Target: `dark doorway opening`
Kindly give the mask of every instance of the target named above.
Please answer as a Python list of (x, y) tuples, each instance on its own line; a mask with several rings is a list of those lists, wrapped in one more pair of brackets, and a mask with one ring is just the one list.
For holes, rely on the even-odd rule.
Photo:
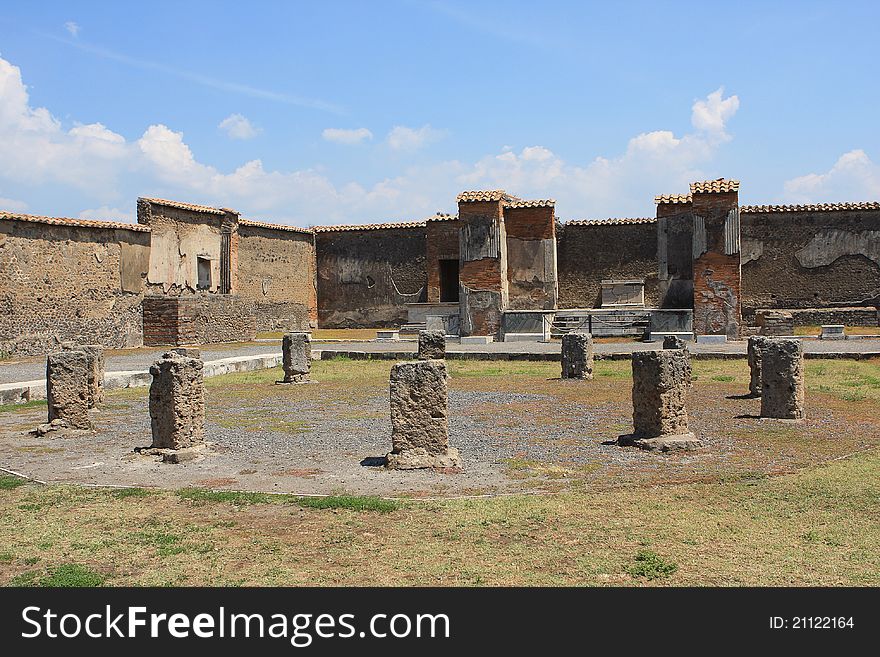
[(449, 260), (439, 260), (440, 282), (440, 302), (459, 302), (459, 260), (447, 259)]

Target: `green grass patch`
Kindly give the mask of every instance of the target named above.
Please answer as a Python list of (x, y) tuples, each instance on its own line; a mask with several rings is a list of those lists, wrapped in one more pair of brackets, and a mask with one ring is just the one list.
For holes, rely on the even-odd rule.
[(649, 580), (667, 578), (678, 570), (677, 564), (665, 560), (654, 552), (649, 550), (641, 550), (634, 556), (634, 562), (625, 569), (633, 578), (638, 578), (643, 577)]
[(9, 586), (52, 587), (98, 587), (103, 585), (107, 578), (103, 575), (79, 564), (62, 564), (46, 572), (32, 571), (20, 574), (10, 580)]
[(112, 491), (113, 497), (117, 499), (138, 498), (146, 497), (154, 494), (154, 492), (148, 489), (135, 487), (133, 488), (128, 488), (116, 489)]
[(14, 413), (19, 411), (37, 408), (46, 408), (47, 404), (46, 400), (32, 400), (20, 404), (0, 405), (0, 413)]
[(731, 382), (735, 380), (735, 376), (725, 375), (717, 375), (711, 377), (713, 381), (724, 382)]
[(9, 490), (17, 488), (26, 484), (28, 480), (19, 477), (7, 475), (0, 475), (0, 490)]
[(302, 497), (296, 499), (297, 504), (304, 507), (320, 509), (345, 509), (359, 511), (375, 511), (381, 513), (389, 513), (400, 508), (402, 503), (394, 500), (387, 500), (372, 496), (344, 496), (314, 497)]

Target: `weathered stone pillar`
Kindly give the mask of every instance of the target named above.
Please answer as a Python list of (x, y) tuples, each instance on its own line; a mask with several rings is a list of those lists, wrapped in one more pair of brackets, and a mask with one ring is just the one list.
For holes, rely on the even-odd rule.
[(480, 335), (501, 337), (503, 312), (508, 306), (507, 245), (502, 203), (512, 198), (501, 190), (489, 191), (465, 192), (458, 196), (460, 230), (459, 234), (460, 332), (462, 336)]
[(177, 450), (201, 445), (205, 440), (205, 400), (203, 378), (203, 364), (202, 360), (168, 352), (149, 369), (153, 377), (149, 395), (149, 404), (152, 434), (152, 448)]
[(684, 350), (658, 350), (632, 353), (633, 386), (632, 391), (634, 432), (630, 435), (620, 437), (618, 442), (622, 445), (634, 445), (644, 449), (667, 451), (675, 449), (693, 449), (703, 445), (689, 430), (685, 400), (690, 378), (689, 354)]
[(309, 381), (311, 353), (310, 334), (305, 332), (292, 332), (284, 335), (282, 343), (284, 379), (278, 383), (288, 384), (295, 383), (304, 383)]
[(749, 336), (748, 341), (747, 354), (750, 373), (749, 396), (758, 398), (762, 396), (762, 365), (763, 353), (766, 348), (768, 341), (767, 336)]
[(396, 363), (392, 368), (390, 376), (390, 398), (392, 433), (392, 450), (387, 456), (387, 467), (398, 469), (437, 468), (461, 467), (461, 462), (458, 450), (448, 446), (448, 410), (447, 371), (445, 361), (427, 360), (421, 361)]
[(69, 351), (80, 351), (85, 353), (87, 359), (88, 377), (88, 398), (89, 408), (95, 408), (104, 402), (104, 383), (105, 367), (103, 349), (102, 345), (78, 345), (72, 342), (64, 342), (61, 344), (62, 350)]
[(92, 396), (89, 383), (90, 369), (88, 355), (82, 350), (65, 350), (48, 354), (47, 359), (46, 378), (48, 413), (48, 421), (61, 420), (71, 429), (92, 429), (92, 424), (88, 413)]
[(674, 349), (686, 349), (687, 345), (686, 341), (676, 336), (672, 335), (668, 335), (664, 337), (663, 344), (663, 350)]
[(563, 335), (561, 352), (562, 366), (561, 379), (584, 379), (588, 380), (593, 378), (593, 362), (594, 361), (592, 334), (574, 331)]
[(418, 349), (418, 354), (417, 358), (420, 360), (441, 360), (445, 359), (445, 351), (446, 345), (445, 332), (440, 330), (419, 330)]
[(719, 179), (711, 181), (690, 184), (694, 225), (692, 237), (694, 290), (694, 333), (698, 335), (725, 335), (733, 340), (739, 338), (741, 319), (741, 281), (740, 222), (738, 200), (739, 181)]
[(797, 420), (805, 418), (804, 401), (805, 397), (804, 382), (804, 363), (802, 342), (797, 339), (769, 339), (764, 350), (761, 365), (762, 394), (761, 399), (761, 417)]

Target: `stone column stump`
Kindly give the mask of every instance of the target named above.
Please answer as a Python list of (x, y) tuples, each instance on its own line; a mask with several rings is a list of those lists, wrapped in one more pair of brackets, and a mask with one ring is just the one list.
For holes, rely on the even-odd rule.
[(749, 396), (757, 398), (762, 396), (762, 363), (764, 351), (769, 341), (767, 337), (758, 335), (748, 337), (748, 361), (750, 373)]
[(562, 379), (574, 379), (589, 380), (593, 378), (593, 343), (591, 333), (574, 332), (563, 335), (562, 342)]
[(633, 387), (632, 392), (634, 433), (618, 438), (619, 445), (633, 445), (644, 449), (665, 451), (694, 449), (702, 446), (702, 442), (689, 430), (686, 406), (686, 395), (690, 380), (690, 359), (686, 350), (658, 350), (632, 353)]
[(448, 409), (447, 370), (445, 361), (435, 360), (396, 363), (392, 368), (390, 376), (390, 400), (392, 431), (392, 450), (387, 456), (387, 467), (394, 469), (444, 468), (461, 468), (461, 460), (457, 449), (448, 447)]
[(306, 332), (291, 332), (283, 335), (282, 346), (284, 379), (278, 384), (298, 384), (310, 382), (310, 363), (311, 357), (310, 334)]
[(420, 330), (418, 342), (418, 360), (441, 360), (445, 359), (446, 342), (444, 331), (438, 330)]
[(802, 342), (797, 339), (769, 339), (763, 352), (761, 367), (762, 394), (761, 399), (761, 417), (794, 420), (802, 420), (805, 416), (804, 401), (805, 397), (804, 382), (804, 359)]
[(153, 449), (181, 450), (199, 446), (205, 443), (205, 399), (203, 377), (203, 364), (202, 360), (168, 352), (149, 369), (153, 377), (150, 389), (149, 398)]
[(90, 402), (92, 398), (89, 381), (90, 373), (89, 356), (82, 350), (65, 350), (48, 354), (47, 359), (46, 378), (48, 413), (49, 424), (65, 423), (67, 427), (74, 429), (91, 430), (92, 424), (89, 415)]
[(85, 353), (88, 361), (88, 376), (89, 408), (96, 408), (104, 403), (105, 397), (104, 385), (105, 367), (105, 363), (103, 349), (102, 345), (84, 345), (78, 348)]

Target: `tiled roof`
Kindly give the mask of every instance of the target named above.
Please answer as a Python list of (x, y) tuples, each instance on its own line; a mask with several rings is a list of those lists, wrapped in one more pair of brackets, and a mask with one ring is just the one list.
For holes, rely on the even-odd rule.
[(425, 227), (427, 222), (424, 220), (420, 221), (375, 224), (353, 225), (321, 226), (312, 227), (312, 230), (317, 233), (330, 232), (370, 230), (397, 229)]
[(139, 232), (151, 232), (150, 227), (132, 223), (68, 218), (40, 216), (0, 211), (0, 219), (65, 226), (93, 228), (129, 230)]
[(458, 220), (458, 214), (439, 213), (438, 213), (426, 219), (427, 222), (450, 221)]
[(482, 202), (511, 201), (520, 200), (508, 194), (503, 190), (486, 190), (484, 191), (467, 191), (460, 193), (457, 197), (457, 202)]
[(570, 220), (565, 222), (564, 226), (590, 226), (613, 225), (644, 224), (650, 224), (658, 222), (656, 218), (610, 218), (598, 220)]
[(244, 226), (248, 226), (269, 229), (312, 234), (314, 231), (310, 229), (289, 225), (269, 223), (245, 219), (239, 219), (239, 225)]
[(656, 204), (684, 204), (692, 202), (692, 194), (665, 194), (656, 196), (654, 200)]
[(695, 182), (690, 184), (690, 189), (691, 193), (725, 193), (738, 191), (739, 187), (739, 181), (721, 178), (710, 181)]
[(740, 206), (740, 213), (773, 213), (796, 212), (820, 212), (835, 211), (858, 210), (880, 210), (880, 202), (859, 202), (857, 203), (830, 203), (799, 205), (748, 205)]
[(523, 200), (520, 199), (516, 200), (503, 202), (504, 208), (524, 208), (547, 207), (551, 207), (555, 206), (555, 199), (531, 200)]
[(142, 197), (138, 200), (143, 200), (151, 203), (168, 207), (209, 214), (224, 214), (228, 211), (235, 212), (234, 210), (228, 210), (213, 207), (163, 199)]

